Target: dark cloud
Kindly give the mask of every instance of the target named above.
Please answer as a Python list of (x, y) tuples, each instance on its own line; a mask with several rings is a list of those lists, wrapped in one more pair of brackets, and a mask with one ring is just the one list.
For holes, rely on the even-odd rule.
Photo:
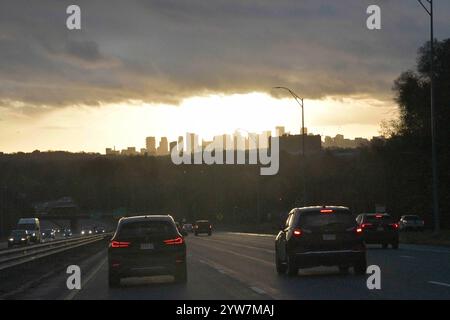
[[(273, 92), (270, 88), (275, 85), (290, 86), (307, 98), (318, 98), (329, 95), (367, 95), (381, 99), (390, 99), (392, 82), (399, 73), (414, 64), (417, 49), (427, 38), (427, 18), (415, 1), (361, 0), (336, 1), (332, 0), (279, 1), (259, 0), (240, 1), (226, 0), (207, 1), (141, 0), (75, 1), (82, 10), (82, 31), (70, 31), (65, 27), (66, 7), (74, 1), (41, 0), (37, 1), (3, 0), (0, 4), (0, 105), (7, 105), (13, 100), (33, 109), (43, 106), (50, 108), (76, 104), (96, 105), (133, 99), (149, 102), (177, 103), (184, 97), (212, 92), (229, 93), (241, 93), (255, 91)], [(382, 31), (370, 31), (365, 28), (366, 9), (369, 4), (379, 4), (382, 9)], [(450, 3), (439, 2), (436, 26), (438, 38), (448, 36)]]

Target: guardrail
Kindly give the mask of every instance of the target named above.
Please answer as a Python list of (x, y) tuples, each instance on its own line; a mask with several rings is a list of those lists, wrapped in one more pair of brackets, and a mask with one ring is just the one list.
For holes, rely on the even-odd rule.
[(9, 268), (25, 263), (33, 261), (54, 254), (99, 241), (111, 235), (111, 233), (105, 233), (89, 236), (85, 236), (74, 238), (50, 241), (42, 244), (38, 244), (30, 246), (27, 246), (15, 249), (1, 250), (0, 253), (0, 271)]

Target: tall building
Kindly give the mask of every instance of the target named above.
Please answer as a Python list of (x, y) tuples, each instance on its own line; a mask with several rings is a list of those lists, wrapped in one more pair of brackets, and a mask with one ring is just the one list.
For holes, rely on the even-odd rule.
[(169, 148), (169, 152), (173, 152), (171, 151), (175, 148), (176, 150), (177, 146), (177, 141), (172, 141), (171, 143), (170, 141)]
[(276, 129), (276, 136), (279, 137), (283, 136), (285, 133), (285, 127), (283, 126), (277, 126)]
[(149, 155), (155, 155), (156, 153), (156, 141), (155, 137), (147, 137), (146, 140), (146, 148)]
[(168, 154), (169, 152), (169, 148), (168, 141), (167, 137), (161, 137), (158, 149), (157, 150), (157, 155), (163, 156)]

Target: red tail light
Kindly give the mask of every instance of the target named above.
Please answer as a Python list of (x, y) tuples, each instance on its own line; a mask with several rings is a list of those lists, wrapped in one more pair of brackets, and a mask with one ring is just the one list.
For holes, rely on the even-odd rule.
[(130, 243), (130, 242), (113, 241), (110, 243), (110, 247), (113, 248), (125, 248), (129, 247)]
[(396, 223), (393, 223), (389, 225), (395, 229), (398, 229), (399, 227), (400, 226)]
[(168, 245), (179, 245), (184, 243), (184, 241), (182, 237), (178, 237), (174, 239), (172, 239), (164, 240), (164, 243)]
[(377, 218), (381, 218), (384, 216), (382, 214), (378, 214), (374, 216)]
[(356, 229), (356, 233), (359, 234), (360, 234), (364, 231), (363, 230), (361, 227), (357, 227)]
[(372, 226), (372, 223), (363, 223), (361, 226), (362, 230), (363, 229), (367, 227)]
[(302, 234), (302, 230), (300, 228), (296, 228), (295, 230), (294, 228), (293, 235), (295, 237), (300, 237)]
[(323, 209), (319, 211), (322, 213), (333, 213), (333, 210), (331, 209)]

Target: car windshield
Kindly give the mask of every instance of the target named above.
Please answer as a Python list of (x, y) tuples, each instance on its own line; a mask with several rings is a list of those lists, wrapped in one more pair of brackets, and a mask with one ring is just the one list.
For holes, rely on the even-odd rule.
[(24, 230), (14, 230), (11, 232), (11, 236), (19, 236), (26, 235), (26, 231)]
[(346, 229), (355, 225), (354, 219), (352, 215), (349, 211), (345, 210), (340, 210), (329, 213), (322, 213), (319, 211), (310, 212), (302, 213), (298, 222), (298, 226), (306, 228), (313, 228), (334, 227)]
[(36, 229), (36, 225), (34, 224), (20, 224), (16, 227), (20, 230), (34, 230)]
[(177, 232), (174, 225), (167, 221), (142, 221), (138, 222), (132, 222), (124, 223), (120, 228), (118, 232), (118, 236), (122, 239), (131, 238), (159, 237), (169, 237), (176, 236)]

